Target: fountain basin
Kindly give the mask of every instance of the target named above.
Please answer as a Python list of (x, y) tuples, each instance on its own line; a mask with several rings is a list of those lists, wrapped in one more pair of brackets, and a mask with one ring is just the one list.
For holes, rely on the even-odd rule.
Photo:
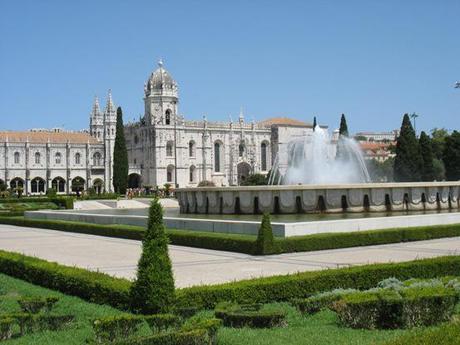
[(460, 180), (451, 182), (379, 183), (339, 184), (317, 185), (313, 184), (297, 185), (214, 187), (180, 188), (175, 191), (180, 207), (180, 213), (217, 214), (254, 214), (266, 212), (275, 214), (312, 213), (323, 212), (327, 213), (348, 212), (370, 212), (451, 209), (455, 210), (459, 209), (460, 189)]

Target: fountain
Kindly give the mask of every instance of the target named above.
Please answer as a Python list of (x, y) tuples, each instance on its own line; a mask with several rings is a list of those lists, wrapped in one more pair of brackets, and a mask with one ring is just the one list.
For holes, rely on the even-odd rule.
[[(322, 184), (369, 183), (371, 180), (360, 148), (357, 142), (353, 139), (345, 137), (340, 137), (337, 146), (331, 144), (331, 139), (326, 130), (316, 126), (312, 134), (300, 139), (295, 139), (288, 143), (288, 154), (287, 167), (285, 173), (281, 175), (280, 168), (280, 160), (277, 154), (271, 171), (279, 172), (270, 176), (269, 181), (269, 185), (275, 185), (284, 184), (288, 185), (303, 184)], [(337, 148), (340, 148), (340, 154), (336, 156)]]

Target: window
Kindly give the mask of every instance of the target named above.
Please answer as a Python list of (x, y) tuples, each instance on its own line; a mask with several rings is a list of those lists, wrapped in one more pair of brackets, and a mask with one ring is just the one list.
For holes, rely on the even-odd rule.
[(52, 180), (52, 188), (58, 192), (60, 193), (65, 192), (65, 180), (61, 177), (57, 177)]
[(189, 157), (195, 157), (195, 143), (193, 140), (189, 142)]
[(173, 165), (169, 165), (167, 168), (167, 182), (169, 183), (174, 181), (174, 167)]
[(81, 157), (80, 153), (76, 153), (75, 156), (75, 164), (82, 164), (80, 163), (81, 161)]
[(196, 170), (195, 166), (191, 165), (193, 166), (190, 166), (189, 175), (189, 182), (195, 182), (195, 177), (196, 173), (195, 175)]
[(57, 152), (55, 155), (55, 163), (57, 164), (61, 164), (61, 153)]
[(97, 153), (94, 153), (93, 158), (93, 165), (97, 165), (95, 166), (101, 165), (101, 154), (99, 152), (95, 152)]
[(244, 143), (242, 141), (239, 146), (239, 157), (243, 157), (245, 149)]
[(134, 143), (137, 144), (138, 144), (139, 140), (139, 138), (136, 134), (134, 138)]
[(40, 164), (40, 159), (41, 157), (39, 152), (36, 152), (35, 155), (35, 164)]
[(115, 131), (113, 127), (111, 130), (111, 134), (114, 135), (115, 133)]
[(31, 193), (44, 193), (45, 191), (45, 182), (43, 179), (36, 177), (38, 178), (34, 178), (31, 182)]
[(261, 169), (262, 171), (266, 171), (267, 169), (267, 145), (265, 142), (261, 144)]
[(19, 164), (20, 162), (20, 156), (19, 152), (15, 152), (14, 155), (14, 162), (15, 164)]
[(172, 141), (168, 141), (166, 147), (166, 156), (171, 157), (173, 156), (173, 143)]
[(219, 142), (215, 142), (214, 147), (214, 171), (216, 172), (220, 172), (221, 170), (221, 151), (221, 145)]
[(166, 125), (170, 125), (171, 121), (171, 110), (169, 109), (167, 109), (165, 113), (165, 123)]

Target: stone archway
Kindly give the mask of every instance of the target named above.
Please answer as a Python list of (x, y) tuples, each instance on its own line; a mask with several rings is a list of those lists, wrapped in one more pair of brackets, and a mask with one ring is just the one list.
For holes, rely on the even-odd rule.
[(251, 172), (251, 166), (246, 162), (242, 162), (237, 165), (238, 184), (239, 185), (246, 180), (249, 176)]
[(141, 175), (140, 175), (136, 173), (133, 173), (128, 175), (128, 188), (141, 188)]
[(102, 194), (104, 190), (104, 184), (102, 180), (103, 179), (98, 178), (93, 181), (93, 187), (96, 194)]

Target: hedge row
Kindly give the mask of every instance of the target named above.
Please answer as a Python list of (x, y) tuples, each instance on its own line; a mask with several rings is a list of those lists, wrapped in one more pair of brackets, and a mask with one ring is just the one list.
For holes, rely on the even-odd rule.
[[(142, 240), (145, 231), (143, 227), (124, 225), (104, 225), (80, 222), (75, 222), (55, 220), (46, 220), (28, 219), (21, 217), (14, 218), (8, 217), (0, 217), (0, 223), (28, 227), (35, 227), (75, 233), (80, 233), (136, 240)], [(254, 248), (255, 236), (228, 234), (223, 234), (181, 230), (166, 230), (171, 244), (193, 247), (252, 254)]]
[[(252, 303), (266, 303), (276, 301), (288, 301), (294, 298), (305, 298), (315, 293), (342, 288), (368, 289), (377, 285), (378, 282), (390, 277), (406, 280), (410, 278), (432, 278), (442, 276), (457, 275), (460, 270), (460, 256), (448, 256), (431, 259), (418, 260), (404, 263), (376, 264), (357, 267), (298, 273), (293, 275), (277, 276), (216, 285), (187, 288), (177, 290), (177, 307), (194, 307), (202, 309), (213, 309), (219, 302), (230, 301), (243, 304)], [(126, 309), (129, 304), (129, 289), (131, 284), (128, 280), (112, 277), (102, 273), (89, 271), (78, 268), (65, 266), (39, 259), (15, 253), (0, 251), (0, 272), (26, 281), (71, 295), (77, 296), (91, 302), (111, 305), (120, 309)]]
[(0, 203), (14, 204), (15, 203), (26, 203), (31, 202), (35, 203), (48, 202), (52, 202), (59, 206), (59, 207), (67, 209), (73, 209), (73, 201), (74, 201), (72, 197), (62, 196), (57, 196), (52, 198), (46, 197), (38, 197), (16, 198), (0, 198)]
[[(395, 243), (434, 239), (460, 236), (460, 224), (379, 230), (343, 233), (328, 233), (275, 239), (275, 243), (269, 254), (311, 251)], [(185, 246), (243, 253), (248, 254), (255, 254), (257, 249), (255, 236), (191, 231), (185, 230), (168, 230), (167, 233), (172, 244)], [(43, 228), (63, 231), (137, 240), (142, 240), (144, 231), (142, 227), (123, 225), (104, 225), (88, 223), (53, 220), (37, 220), (33, 219), (0, 217), (0, 223), (22, 226)]]
[(32, 257), (0, 250), (0, 272), (40, 286), (63, 292), (68, 295), (76, 296), (93, 303), (103, 304), (107, 304), (120, 309), (126, 309), (129, 304), (129, 289), (131, 284), (128, 280), (116, 278), (102, 273), (90, 271), (74, 267), (66, 266)]
[(390, 277), (406, 280), (412, 278), (431, 278), (450, 275), (455, 276), (460, 272), (460, 256), (447, 256), (431, 259), (418, 260), (402, 263), (378, 264), (320, 271), (304, 272), (290, 275), (261, 278), (210, 286), (202, 286), (183, 289), (177, 292), (178, 306), (196, 306), (201, 308), (210, 309), (222, 301), (233, 301), (239, 303), (267, 303), (275, 301), (287, 301), (297, 298), (305, 298), (319, 292), (343, 288), (368, 289), (374, 287), (381, 281)]

